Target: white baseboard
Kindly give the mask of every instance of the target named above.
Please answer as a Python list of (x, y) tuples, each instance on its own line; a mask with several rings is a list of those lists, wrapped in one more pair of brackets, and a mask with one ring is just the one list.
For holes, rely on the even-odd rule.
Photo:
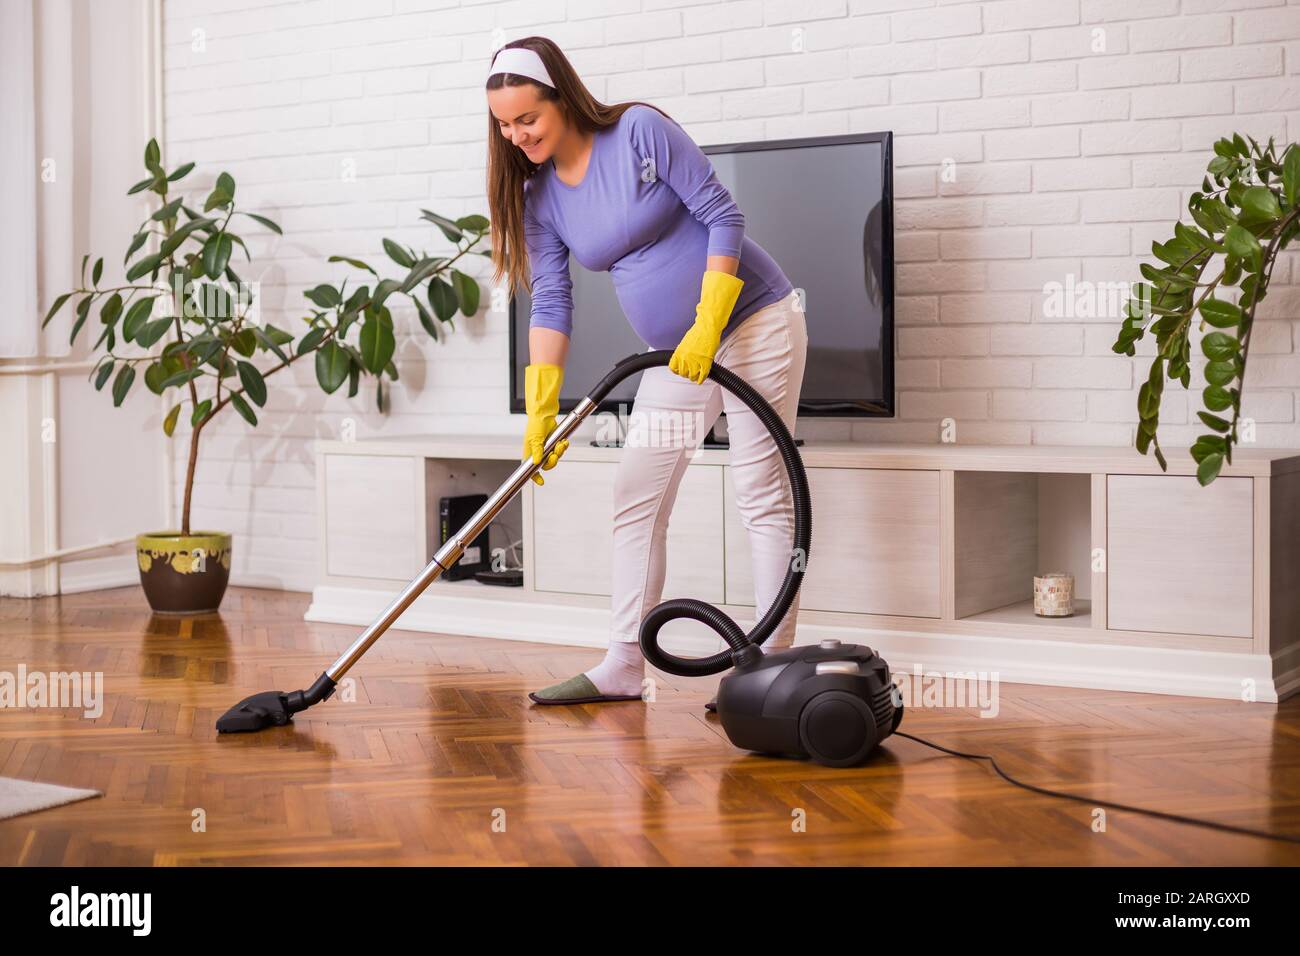
[(113, 566), (105, 567), (92, 571), (84, 569), (75, 569), (75, 562), (65, 562), (60, 569), (60, 594), (70, 594), (111, 589), (140, 584), (140, 575), (132, 553), (128, 561), (124, 560), (121, 567)]
[[(1280, 688), (1274, 685), (1272, 660), (1266, 655), (1067, 642), (824, 625), (805, 621), (801, 614), (797, 642), (804, 645), (829, 638), (872, 646), (888, 661), (894, 673), (984, 674), (1005, 682), (1236, 700), (1242, 700), (1245, 686), (1252, 685), (1254, 701), (1270, 704), (1300, 688), (1297, 674)], [(398, 629), (584, 647), (606, 647), (609, 638), (609, 609), (424, 592), (399, 618)], [(397, 592), (333, 586), (316, 586), (304, 620), (365, 626), (376, 620)], [(674, 654), (703, 657), (723, 649), (722, 641), (696, 622), (678, 621), (665, 628), (663, 645)], [(752, 625), (752, 609), (726, 608), (744, 628)]]

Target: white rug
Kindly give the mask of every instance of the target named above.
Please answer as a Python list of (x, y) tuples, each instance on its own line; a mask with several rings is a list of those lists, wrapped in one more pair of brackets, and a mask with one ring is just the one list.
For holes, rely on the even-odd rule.
[(4, 777), (0, 777), (0, 819), (5, 819), (102, 795), (99, 790), (81, 789)]

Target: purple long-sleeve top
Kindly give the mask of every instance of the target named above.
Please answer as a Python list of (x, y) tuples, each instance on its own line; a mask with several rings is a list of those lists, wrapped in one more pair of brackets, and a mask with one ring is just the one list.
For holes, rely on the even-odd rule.
[(770, 255), (744, 233), (745, 219), (728, 190), (719, 181), (709, 159), (676, 122), (648, 106), (633, 105), (609, 128), (595, 132), (587, 171), (579, 184), (571, 187), (559, 179), (550, 159), (525, 183), (524, 233), (530, 261), (532, 308), (529, 327), (545, 327), (572, 335), (573, 309), (569, 254), (590, 271), (610, 271), (620, 303), (635, 332), (652, 349), (674, 349), (694, 321), (708, 255), (736, 256), (743, 286), (723, 335), (724, 341), (751, 313), (790, 294), (793, 285)]

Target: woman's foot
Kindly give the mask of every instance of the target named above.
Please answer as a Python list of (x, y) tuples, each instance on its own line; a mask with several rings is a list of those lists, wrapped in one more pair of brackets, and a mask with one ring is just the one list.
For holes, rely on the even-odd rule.
[(585, 673), (535, 692), (529, 692), (529, 698), (539, 704), (577, 704), (636, 700), (641, 699), (641, 694), (623, 695), (603, 694)]
[(529, 698), (538, 704), (569, 704), (635, 700), (641, 698), (644, 675), (644, 660), (637, 642), (611, 641), (607, 654), (600, 664), (577, 676), (530, 694)]

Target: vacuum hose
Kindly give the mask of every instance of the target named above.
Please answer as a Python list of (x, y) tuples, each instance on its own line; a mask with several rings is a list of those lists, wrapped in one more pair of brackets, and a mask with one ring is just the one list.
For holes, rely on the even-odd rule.
[[(715, 361), (708, 376), (741, 400), (752, 410), (772, 435), (789, 477), (793, 501), (795, 526), (790, 561), (782, 584), (774, 601), (747, 635), (727, 613), (700, 600), (687, 598), (667, 600), (654, 608), (644, 617), (638, 639), (646, 660), (663, 671), (679, 676), (698, 677), (716, 674), (735, 665), (769, 637), (788, 613), (801, 585), (810, 550), (811, 522), (811, 502), (806, 473), (794, 439), (779, 414), (750, 384)], [(678, 657), (660, 648), (657, 635), (664, 625), (677, 618), (689, 618), (707, 625), (725, 640), (730, 649), (705, 658), (691, 659)], [(588, 394), (588, 399), (598, 405), (619, 382), (631, 375), (655, 366), (667, 366), (673, 352), (667, 349), (633, 355), (622, 361)]]

